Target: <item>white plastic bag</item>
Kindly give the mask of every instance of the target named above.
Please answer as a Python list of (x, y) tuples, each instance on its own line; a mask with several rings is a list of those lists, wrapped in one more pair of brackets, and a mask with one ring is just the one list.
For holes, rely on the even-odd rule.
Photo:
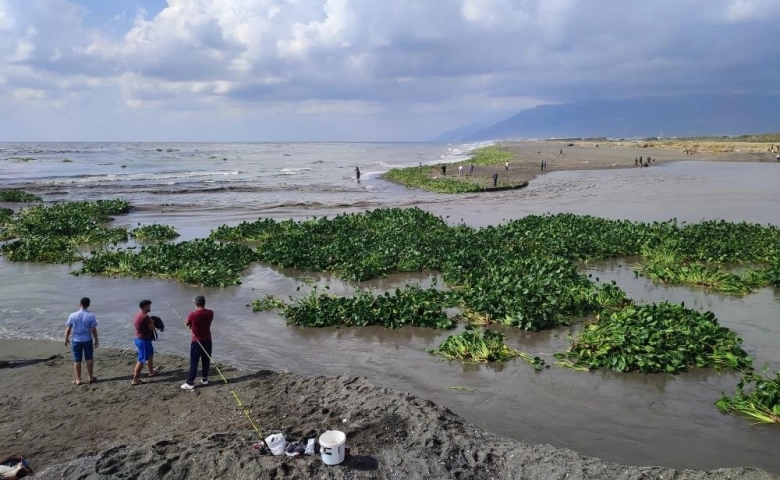
[(308, 440), (308, 441), (304, 454), (309, 455), (313, 455), (315, 452), (315, 440), (316, 439), (312, 438)]
[(281, 432), (276, 434), (272, 434), (265, 438), (265, 442), (273, 455), (284, 455), (287, 444), (285, 437)]

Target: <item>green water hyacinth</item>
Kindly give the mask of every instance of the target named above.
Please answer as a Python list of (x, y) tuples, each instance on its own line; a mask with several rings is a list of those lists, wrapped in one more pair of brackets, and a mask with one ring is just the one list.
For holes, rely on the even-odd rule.
[(149, 276), (178, 280), (184, 283), (209, 287), (223, 287), (241, 284), (240, 272), (257, 259), (254, 251), (245, 245), (226, 243), (216, 243), (206, 239), (198, 239), (172, 244), (144, 245), (137, 253), (134, 248), (122, 249), (104, 249), (92, 252), (92, 257), (84, 259), (82, 267), (73, 274), (101, 274), (138, 277)]
[(179, 237), (179, 235), (173, 227), (167, 225), (155, 224), (150, 224), (139, 227), (130, 231), (129, 236), (137, 240), (147, 242), (157, 242), (170, 240)]
[(716, 403), (717, 407), (724, 412), (743, 417), (761, 423), (767, 423), (780, 424), (780, 371), (774, 372), (774, 378), (770, 377), (765, 370), (763, 373), (749, 372), (742, 377), (736, 389), (734, 396), (730, 397), (724, 394)]
[(460, 334), (451, 335), (441, 343), (437, 349), (429, 350), (430, 353), (452, 360), (458, 360), (468, 363), (502, 363), (512, 358), (519, 357), (538, 370), (542, 369), (545, 363), (542, 359), (525, 354), (506, 345), (504, 334), (472, 325), (467, 325)]
[(659, 304), (631, 305), (619, 310), (599, 317), (597, 322), (585, 325), (583, 331), (574, 339), (568, 352), (556, 355), (559, 359), (568, 360), (574, 365), (591, 369), (607, 368), (622, 372), (637, 371), (647, 373), (675, 373), (692, 367), (701, 368), (732, 369), (744, 370), (752, 368), (752, 360), (741, 347), (742, 339), (729, 329), (719, 325), (713, 313), (709, 312), (703, 313), (686, 308), (682, 305), (664, 302)]
[(381, 325), (387, 328), (410, 326), (433, 328), (453, 328), (456, 324), (456, 320), (449, 318), (443, 309), (456, 305), (451, 293), (435, 289), (422, 289), (416, 286), (408, 286), (404, 288), (378, 295), (369, 290), (359, 290), (351, 297), (341, 297), (334, 295), (321, 293), (315, 288), (310, 292), (288, 302), (270, 296), (252, 301), (252, 311), (277, 310), (287, 320), (288, 324), (307, 327), (360, 326)]
[(43, 200), (39, 195), (31, 194), (19, 189), (0, 189), (0, 202), (23, 202), (25, 203), (40, 202)]
[(93, 202), (69, 202), (46, 206), (36, 205), (20, 210), (6, 224), (2, 232), (3, 240), (16, 239), (0, 248), (4, 256), (11, 261), (36, 261), (54, 263), (71, 263), (82, 257), (80, 247), (101, 246), (110, 243), (116, 243), (128, 240), (126, 229), (108, 227), (107, 223), (112, 220), (111, 215), (127, 213), (130, 207), (128, 202), (121, 200), (101, 200)]
[(672, 250), (667, 247), (659, 249), (651, 249), (645, 246), (642, 251), (645, 262), (633, 268), (636, 272), (653, 280), (673, 284), (684, 284), (704, 287), (716, 291), (736, 296), (743, 296), (751, 293), (754, 287), (763, 283), (760, 275), (746, 278), (723, 270), (715, 266), (705, 265), (686, 261), (680, 251)]

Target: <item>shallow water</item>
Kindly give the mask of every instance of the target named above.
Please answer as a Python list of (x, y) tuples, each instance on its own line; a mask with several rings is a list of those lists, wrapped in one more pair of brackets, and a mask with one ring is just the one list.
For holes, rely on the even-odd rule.
[[(378, 384), (422, 395), (456, 411), (471, 423), (498, 434), (528, 442), (548, 443), (622, 463), (704, 469), (734, 466), (756, 466), (780, 473), (776, 453), (780, 428), (752, 425), (747, 421), (721, 414), (712, 403), (724, 392), (732, 393), (738, 378), (700, 370), (677, 375), (648, 375), (599, 372), (582, 373), (554, 367), (539, 373), (517, 360), (500, 367), (466, 365), (441, 360), (426, 353), (451, 333), (412, 328), (391, 331), (379, 328), (303, 329), (289, 327), (275, 313), (252, 313), (246, 305), (265, 293), (288, 297), (304, 278), (343, 294), (352, 287), (325, 276), (253, 266), (246, 272), (241, 287), (207, 290), (154, 279), (73, 277), (66, 266), (9, 263), (0, 258), (0, 337), (27, 337), (61, 339), (67, 314), (76, 308), (80, 296), (91, 296), (104, 346), (131, 347), (132, 337), (131, 319), (141, 298), (153, 299), (153, 312), (165, 319), (167, 328), (157, 346), (162, 351), (186, 355), (189, 336), (164, 301), (169, 301), (181, 316), (189, 311), (194, 294), (204, 293), (217, 316), (214, 335), (216, 360), (248, 368), (269, 368), (321, 375), (350, 373), (366, 375)], [(143, 208), (117, 220), (117, 224), (132, 225), (155, 221), (175, 225), (185, 239), (207, 235), (210, 227), (258, 217), (295, 218), (363, 209), (367, 206), (417, 205), (436, 214), (477, 226), (544, 212), (566, 212), (642, 220), (722, 218), (780, 224), (780, 189), (775, 185), (780, 166), (773, 164), (733, 164), (681, 162), (654, 168), (581, 172), (554, 172), (532, 182), (527, 190), (485, 195), (448, 196), (409, 192), (369, 177), (360, 183), (368, 189), (320, 194), (310, 179), (289, 200), (274, 200), (273, 193), (228, 191), (189, 194), (153, 193), (151, 186), (132, 187), (137, 178), (112, 181), (108, 188), (66, 186), (60, 198), (107, 198), (118, 183)], [(756, 364), (780, 368), (780, 291), (767, 288), (740, 300), (685, 287), (656, 286), (630, 272), (628, 259), (590, 265), (586, 269), (605, 282), (614, 279), (633, 299), (685, 301), (686, 305), (715, 312), (721, 322), (744, 337), (744, 348), (756, 358)], [(528, 353), (550, 353), (564, 349), (576, 326), (536, 333), (505, 329), (510, 344)], [(31, 186), (45, 194), (58, 188), (24, 170), (31, 162), (14, 164), (15, 172), (0, 171), (0, 186)], [(414, 158), (422, 149), (418, 146), (377, 146), (367, 145), (338, 147), (359, 159), (361, 150), (383, 151), (387, 158)], [(323, 160), (323, 170), (342, 172), (327, 181), (357, 186), (348, 176), (353, 167), (345, 160)], [(371, 283), (379, 289), (391, 289), (409, 282), (429, 284), (431, 274), (384, 278)], [(312, 146), (284, 145), (295, 161)], [(431, 145), (431, 162), (443, 147)], [(232, 153), (232, 146), (214, 146)], [(87, 160), (74, 155), (74, 164)]]

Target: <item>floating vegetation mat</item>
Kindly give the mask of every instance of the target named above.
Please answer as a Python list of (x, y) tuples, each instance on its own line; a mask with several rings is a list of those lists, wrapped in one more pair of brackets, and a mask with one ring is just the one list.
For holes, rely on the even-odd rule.
[(0, 202), (24, 202), (29, 203), (42, 201), (41, 197), (37, 195), (28, 193), (22, 190), (18, 189), (0, 189)]
[(751, 368), (752, 360), (741, 347), (742, 339), (729, 329), (719, 325), (713, 313), (709, 312), (704, 313), (685, 308), (683, 304), (663, 303), (631, 306), (599, 317), (597, 321), (586, 325), (578, 337), (574, 339), (568, 352), (555, 355), (565, 361), (561, 365), (592, 369), (607, 368), (622, 372), (637, 371), (647, 373), (667, 372), (674, 373), (685, 370), (691, 367), (746, 370)]
[(357, 291), (353, 297), (342, 297), (321, 293), (316, 289), (288, 303), (272, 296), (254, 300), (252, 304), (253, 311), (276, 310), (287, 319), (288, 324), (308, 327), (355, 326), (382, 325), (387, 328), (395, 328), (403, 326), (413, 326), (433, 328), (453, 328), (457, 321), (447, 316), (443, 309), (455, 305), (455, 298), (451, 293), (435, 289), (422, 289), (416, 286), (407, 286), (403, 289), (396, 289), (394, 293), (387, 292), (378, 296), (371, 291)]
[(137, 240), (147, 242), (157, 242), (170, 240), (179, 237), (179, 235), (173, 227), (167, 225), (155, 224), (151, 224), (149, 225), (145, 225), (132, 230), (129, 234), (131, 238), (135, 238)]
[(496, 362), (500, 363), (513, 358), (519, 357), (538, 370), (544, 368), (545, 363), (542, 359), (525, 354), (506, 345), (504, 334), (472, 325), (467, 325), (462, 333), (450, 336), (441, 343), (437, 349), (429, 350), (431, 354), (439, 355), (451, 360), (460, 360), (466, 362), (487, 363)]
[(753, 372), (747, 373), (741, 379), (736, 389), (734, 396), (729, 397), (724, 394), (722, 398), (716, 402), (717, 407), (724, 412), (745, 417), (760, 423), (769, 423), (780, 424), (780, 371), (774, 373), (774, 379), (767, 375), (766, 371), (761, 374)]
[(122, 249), (102, 249), (94, 252), (91, 257), (84, 259), (82, 267), (76, 274), (105, 274), (137, 277), (154, 275), (162, 278), (178, 280), (184, 283), (214, 287), (222, 287), (241, 284), (240, 272), (256, 259), (255, 251), (244, 245), (228, 243), (217, 243), (207, 239), (196, 239), (175, 244), (144, 245), (137, 253), (134, 248)]

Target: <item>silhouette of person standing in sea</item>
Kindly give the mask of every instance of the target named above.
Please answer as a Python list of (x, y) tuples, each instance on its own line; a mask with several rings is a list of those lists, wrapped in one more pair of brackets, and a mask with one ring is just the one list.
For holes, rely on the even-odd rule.
[(359, 167), (356, 166), (355, 168), (355, 172), (356, 178), (358, 182), (360, 181), (361, 171), (360, 173)]
[(492, 176), (493, 182), (493, 187), (496, 187), (497, 185), (498, 174), (496, 173), (495, 172)]

